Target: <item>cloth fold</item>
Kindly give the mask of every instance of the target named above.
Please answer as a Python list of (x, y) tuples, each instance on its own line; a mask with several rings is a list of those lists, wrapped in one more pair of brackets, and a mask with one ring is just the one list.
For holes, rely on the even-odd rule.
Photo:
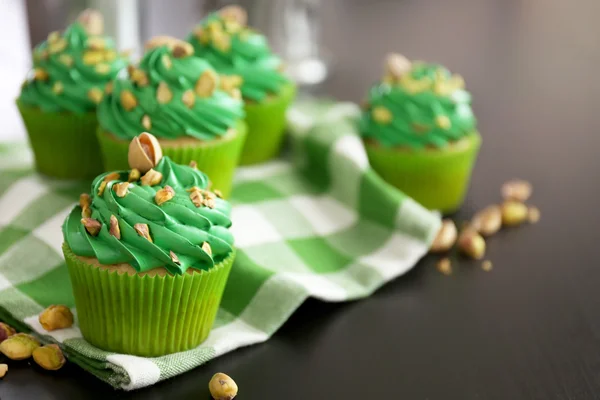
[(236, 348), (266, 341), (310, 295), (324, 301), (345, 301), (369, 296), (380, 286), (410, 270), (427, 251), (440, 225), (440, 218), (384, 182), (372, 170), (355, 127), (359, 109), (355, 104), (312, 101), (298, 104), (288, 113), (292, 154), (282, 159), (258, 166), (241, 168), (237, 171), (231, 200), (233, 204), (232, 218), (238, 256), (231, 273), (215, 326), (206, 342), (192, 350), (155, 358), (145, 358), (105, 352), (90, 345), (82, 337), (76, 323), (72, 328), (51, 332), (45, 331), (37, 321), (39, 312), (51, 304), (66, 304), (76, 313), (67, 270), (61, 252), (62, 239), (61, 224), (82, 191), (89, 191), (89, 184), (51, 180), (35, 174), (30, 164), (31, 156), (25, 144), (0, 145), (0, 312), (0, 318), (22, 330), (31, 330), (44, 341), (58, 343), (70, 360), (114, 387), (126, 390), (141, 388), (183, 373)]

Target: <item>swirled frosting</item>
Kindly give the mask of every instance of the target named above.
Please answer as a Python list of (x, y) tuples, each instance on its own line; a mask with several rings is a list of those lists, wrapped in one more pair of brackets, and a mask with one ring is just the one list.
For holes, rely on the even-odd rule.
[[(122, 198), (118, 194), (117, 185), (128, 182), (129, 170), (102, 174), (93, 181), (91, 191), (90, 218), (102, 224), (95, 237), (84, 226), (81, 206), (75, 207), (65, 221), (63, 227), (64, 240), (76, 255), (96, 258), (101, 264), (108, 265), (127, 262), (140, 273), (163, 265), (171, 274), (182, 274), (189, 268), (207, 270), (228, 256), (233, 250), (233, 237), (228, 229), (231, 225), (230, 216), (231, 206), (227, 201), (211, 195), (207, 188), (209, 180), (205, 174), (191, 167), (176, 164), (164, 156), (153, 170), (162, 174), (161, 182), (152, 186), (135, 181), (128, 184), (126, 193)], [(207, 198), (212, 198), (215, 203), (196, 206), (189, 191), (197, 190)], [(162, 204), (157, 203), (156, 193), (168, 187), (172, 188), (174, 196)], [(136, 229), (137, 224), (147, 224), (149, 239), (141, 235)], [(119, 236), (111, 232), (111, 216), (115, 216), (119, 229)]]
[(419, 62), (415, 62), (402, 76), (394, 78), (389, 75), (370, 89), (366, 107), (360, 120), (360, 130), (364, 138), (371, 139), (385, 147), (402, 147), (416, 149), (428, 147), (441, 148), (474, 132), (476, 128), (476, 121), (470, 105), (471, 96), (464, 88), (464, 81), (460, 76), (451, 74), (444, 66)]
[(102, 99), (106, 84), (117, 75), (119, 71), (126, 66), (126, 59), (117, 54), (114, 43), (111, 39), (101, 36), (89, 35), (81, 23), (77, 22), (69, 26), (62, 35), (58, 32), (51, 33), (47, 40), (38, 45), (33, 52), (33, 71), (23, 85), (19, 101), (25, 105), (37, 107), (46, 112), (68, 111), (75, 113), (82, 113), (95, 110), (98, 102)]
[(129, 66), (127, 77), (119, 78), (113, 81), (111, 91), (98, 107), (98, 120), (103, 129), (119, 138), (128, 140), (145, 131), (163, 139), (174, 139), (187, 136), (202, 140), (211, 140), (225, 135), (229, 129), (235, 127), (236, 123), (245, 116), (241, 99), (235, 97), (236, 87), (227, 87), (228, 92), (218, 87), (220, 83), (218, 76), (207, 61), (194, 56), (176, 57), (166, 45), (151, 49), (145, 53), (138, 67)]
[(197, 55), (207, 60), (220, 74), (241, 76), (243, 82), (241, 88), (243, 99), (259, 102), (271, 95), (277, 95), (290, 81), (281, 73), (282, 65), (281, 59), (272, 53), (265, 36), (215, 12), (203, 19), (189, 36), (187, 40), (193, 45)]

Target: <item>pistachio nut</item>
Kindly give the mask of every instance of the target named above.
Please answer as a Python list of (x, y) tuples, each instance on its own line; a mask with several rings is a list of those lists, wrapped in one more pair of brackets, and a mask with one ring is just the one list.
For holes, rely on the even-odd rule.
[(395, 80), (399, 79), (405, 74), (411, 70), (412, 66), (412, 62), (404, 56), (400, 54), (396, 53), (391, 53), (387, 55), (385, 62), (385, 75), (390, 77)]
[(498, 232), (502, 225), (502, 215), (501, 208), (496, 205), (491, 205), (476, 213), (472, 220), (471, 225), (474, 229), (484, 236), (490, 236)]
[(3, 378), (6, 374), (8, 370), (8, 365), (6, 364), (0, 364), (0, 378)]
[(160, 206), (161, 205), (166, 202), (172, 199), (175, 195), (175, 193), (172, 187), (168, 185), (165, 185), (165, 187), (157, 191), (155, 195), (155, 200), (156, 204)]
[(41, 347), (37, 347), (32, 354), (34, 361), (41, 367), (46, 370), (58, 370), (63, 367), (66, 362), (63, 352), (57, 344), (50, 344)]
[(189, 89), (183, 93), (182, 97), (182, 101), (188, 108), (192, 108), (194, 106), (195, 100), (195, 95), (193, 90)]
[(121, 239), (121, 235), (120, 228), (118, 221), (115, 215), (111, 215), (110, 220), (109, 234), (119, 240)]
[(201, 247), (203, 251), (205, 251), (208, 255), (212, 256), (212, 249), (209, 243), (208, 242), (204, 242)]
[(209, 390), (214, 400), (230, 400), (234, 399), (238, 392), (238, 387), (234, 380), (226, 374), (222, 373), (216, 373), (212, 378), (209, 383)]
[(145, 132), (133, 138), (129, 146), (128, 161), (131, 168), (139, 170), (142, 173), (146, 173), (155, 166), (156, 166), (162, 157), (162, 150), (158, 141), (154, 136)]
[(451, 262), (449, 258), (446, 257), (441, 259), (436, 263), (436, 267), (439, 272), (445, 275), (451, 275), (452, 271), (452, 266)]
[(481, 267), (484, 271), (488, 272), (492, 270), (493, 266), (492, 262), (489, 260), (484, 260), (481, 265)]
[(522, 203), (517, 201), (510, 200), (504, 202), (501, 207), (502, 217), (502, 221), (503, 225), (508, 226), (517, 226), (523, 223), (527, 219), (528, 215), (528, 209), (526, 205)]
[(150, 235), (149, 228), (147, 224), (137, 223), (134, 226), (134, 228), (138, 234), (146, 239), (150, 242), (154, 242), (153, 241)]
[(88, 233), (92, 236), (96, 236), (98, 235), (100, 231), (102, 226), (100, 222), (98, 220), (91, 218), (82, 218), (81, 221)]
[(199, 190), (195, 190), (190, 192), (190, 198), (193, 203), (196, 207), (200, 207), (203, 205), (204, 199), (202, 192)]
[(375, 106), (372, 110), (371, 112), (373, 120), (381, 124), (388, 124), (392, 121), (393, 117), (392, 112), (391, 114), (390, 110), (383, 106)]
[(17, 334), (16, 333), (15, 329), (10, 326), (9, 325), (2, 322), (0, 322), (0, 343), (2, 342), (13, 335)]
[(138, 169), (134, 168), (130, 170), (128, 178), (128, 182), (134, 182), (140, 179), (141, 175), (140, 171)]
[(452, 220), (448, 219), (444, 219), (440, 228), (431, 246), (430, 251), (434, 253), (440, 252), (444, 252), (450, 250), (456, 241), (457, 237), (457, 229), (455, 224)]
[(74, 318), (72, 313), (70, 309), (63, 305), (51, 305), (42, 312), (39, 316), (39, 321), (43, 328), (48, 331), (53, 331), (55, 330), (68, 328), (73, 325)]
[(160, 82), (157, 89), (156, 94), (156, 98), (158, 103), (161, 104), (165, 104), (170, 102), (173, 98), (173, 93), (169, 87), (166, 82)]
[(512, 200), (520, 202), (524, 202), (528, 200), (532, 193), (533, 189), (531, 184), (527, 181), (518, 179), (514, 179), (506, 182), (503, 184), (501, 189), (502, 197), (506, 200)]
[(216, 88), (218, 79), (217, 80), (217, 75), (214, 71), (210, 70), (205, 70), (201, 75), (197, 81), (194, 88), (196, 95), (202, 98), (210, 97)]
[(141, 180), (142, 186), (153, 186), (158, 185), (161, 181), (163, 176), (160, 172), (153, 170), (155, 169), (151, 169), (143, 176), (142, 176), (140, 180)]
[(90, 35), (102, 35), (104, 28), (104, 23), (102, 14), (98, 11), (93, 9), (86, 9), (80, 14), (78, 18), (78, 22), (83, 26), (86, 32)]
[(39, 341), (32, 336), (24, 333), (18, 333), (0, 343), (0, 352), (10, 359), (13, 360), (22, 360), (30, 358), (35, 349), (40, 346)]
[(173, 262), (174, 263), (180, 265), (180, 261), (176, 254), (172, 251), (170, 251), (170, 257)]
[(238, 5), (229, 5), (224, 7), (217, 12), (225, 20), (232, 21), (242, 26), (245, 26), (247, 22), (247, 14), (246, 10), (242, 7)]
[(460, 234), (457, 242), (459, 250), (465, 255), (471, 258), (478, 260), (484, 257), (486, 248), (486, 244), (484, 239), (475, 229), (471, 228), (467, 228)]

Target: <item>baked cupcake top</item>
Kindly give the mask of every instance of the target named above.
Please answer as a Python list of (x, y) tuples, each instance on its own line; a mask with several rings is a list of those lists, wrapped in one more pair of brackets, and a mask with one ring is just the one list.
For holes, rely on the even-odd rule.
[(207, 61), (193, 55), (193, 49), (189, 43), (173, 38), (163, 36), (151, 39), (146, 45), (147, 51), (137, 66), (131, 65), (127, 67), (127, 76), (115, 79), (110, 85), (109, 93), (98, 106), (98, 121), (103, 129), (121, 139), (131, 139), (144, 130), (162, 139), (175, 139), (185, 137), (190, 137), (201, 140), (212, 140), (223, 136), (245, 116), (237, 82), (223, 81)]
[(93, 181), (90, 194), (85, 193), (80, 196), (80, 205), (74, 208), (63, 225), (64, 239), (75, 255), (95, 258), (103, 265), (127, 263), (138, 272), (144, 272), (157, 267), (164, 267), (172, 274), (183, 274), (189, 269), (207, 270), (230, 255), (233, 250), (233, 236), (229, 230), (231, 205), (221, 198), (218, 191), (209, 191), (210, 184), (206, 175), (194, 167), (175, 164), (167, 157), (163, 157), (158, 141), (151, 134), (143, 133), (131, 142), (129, 156), (131, 170), (103, 173)]
[(242, 95), (245, 100), (260, 102), (270, 95), (277, 95), (289, 81), (282, 73), (283, 64), (280, 58), (272, 53), (266, 38), (262, 35), (246, 26), (247, 18), (245, 10), (238, 6), (232, 5), (210, 14), (200, 22), (189, 36), (188, 40), (194, 47), (196, 54), (205, 59), (221, 74), (233, 76), (229, 79), (241, 79), (242, 83), (241, 88)]
[(451, 73), (443, 66), (421, 62), (412, 62), (398, 54), (392, 54), (387, 57), (385, 75), (383, 79), (370, 89), (367, 102), (360, 123), (360, 131), (364, 138), (371, 139), (385, 147), (395, 147), (418, 149), (429, 147), (442, 148), (474, 132), (476, 128), (476, 121), (471, 108), (471, 96), (464, 88), (463, 77)]
[(48, 112), (66, 111), (76, 113), (81, 113), (94, 110), (103, 97), (106, 84), (117, 75), (119, 71), (126, 66), (126, 59), (116, 52), (114, 42), (103, 35), (103, 19), (101, 14), (94, 10), (86, 10), (62, 33), (57, 31), (50, 33), (47, 40), (36, 46), (33, 52), (33, 69), (28, 78), (23, 84), (19, 101), (28, 106), (38, 107), (42, 110)]

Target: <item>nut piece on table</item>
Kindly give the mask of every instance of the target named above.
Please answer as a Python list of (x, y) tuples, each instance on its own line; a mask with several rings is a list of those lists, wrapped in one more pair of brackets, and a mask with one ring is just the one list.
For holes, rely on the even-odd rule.
[(436, 263), (436, 267), (439, 272), (447, 276), (452, 274), (452, 267), (450, 259), (446, 257), (441, 259)]
[(7, 364), (0, 364), (0, 378), (3, 378), (6, 374), (8, 370), (8, 368)]
[(234, 399), (238, 392), (238, 387), (234, 380), (227, 375), (223, 373), (216, 373), (212, 378), (209, 383), (209, 390), (214, 400), (230, 400)]
[(433, 253), (442, 252), (450, 250), (456, 241), (457, 237), (457, 231), (455, 223), (449, 219), (444, 219), (440, 228), (431, 246), (430, 251)]
[(40, 346), (39, 341), (32, 336), (24, 333), (19, 333), (12, 336), (1, 343), (0, 344), (0, 352), (10, 359), (13, 360), (22, 360), (30, 358), (35, 349)]
[(528, 211), (528, 216), (527, 218), (529, 223), (535, 224), (536, 223), (540, 220), (541, 215), (540, 211), (537, 207), (533, 206), (529, 206)]
[(477, 231), (472, 228), (467, 228), (460, 234), (457, 242), (459, 250), (465, 255), (473, 259), (477, 260), (482, 259), (485, 254), (486, 246), (485, 240), (483, 238)]
[(523, 223), (527, 219), (528, 215), (528, 209), (526, 205), (520, 202), (516, 201), (507, 201), (502, 204), (501, 208), (502, 214), (502, 219), (503, 225), (508, 226), (517, 226)]
[(484, 260), (481, 265), (481, 267), (484, 271), (488, 272), (492, 270), (493, 266), (492, 262), (489, 260)]
[(144, 132), (133, 139), (129, 146), (128, 160), (130, 168), (139, 170), (141, 173), (145, 173), (157, 165), (162, 158), (163, 154), (160, 144), (154, 135)]
[(32, 354), (34, 361), (41, 367), (46, 370), (57, 370), (63, 367), (66, 362), (65, 358), (62, 351), (58, 345), (54, 344), (50, 344), (45, 346), (36, 348)]
[(514, 200), (519, 202), (523, 202), (527, 201), (530, 197), (532, 193), (532, 185), (528, 181), (516, 179), (508, 181), (503, 184), (501, 189), (502, 197), (506, 200)]
[(480, 211), (476, 213), (472, 220), (472, 227), (484, 236), (490, 236), (496, 233), (500, 230), (502, 223), (502, 214), (501, 209), (498, 205), (493, 205), (487, 207)]
[(1, 343), (8, 338), (16, 334), (16, 333), (15, 329), (8, 325), (2, 322), (0, 322), (0, 343)]
[(53, 331), (59, 329), (63, 329), (71, 327), (73, 324), (74, 317), (70, 309), (63, 305), (51, 305), (42, 312), (39, 317), (39, 321), (43, 328), (48, 331)]

